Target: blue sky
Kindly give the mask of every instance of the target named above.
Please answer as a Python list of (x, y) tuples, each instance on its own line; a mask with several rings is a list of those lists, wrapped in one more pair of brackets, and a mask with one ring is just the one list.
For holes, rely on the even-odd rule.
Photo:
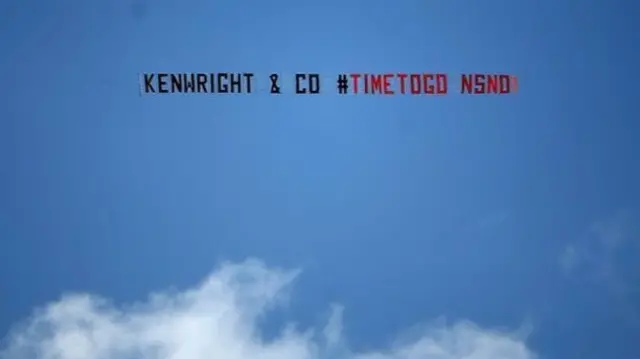
[[(166, 359), (330, 359), (636, 359), (640, 358), (640, 234), (638, 226), (640, 182), (637, 110), (638, 19), (640, 4), (630, 1), (432, 1), (330, 0), (322, 2), (262, 1), (28, 1), (6, 0), (0, 4), (0, 69), (4, 84), (0, 89), (0, 328), (1, 359)], [(139, 96), (138, 72), (282, 72), (317, 72), (331, 76), (341, 72), (499, 72), (519, 75), (521, 91), (515, 96), (373, 97), (337, 96), (329, 84), (321, 96)]]

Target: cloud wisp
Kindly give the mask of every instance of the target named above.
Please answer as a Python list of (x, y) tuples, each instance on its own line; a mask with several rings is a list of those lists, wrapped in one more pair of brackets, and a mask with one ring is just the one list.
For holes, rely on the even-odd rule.
[(623, 266), (626, 254), (640, 254), (640, 248), (638, 238), (639, 231), (636, 227), (637, 217), (628, 212), (620, 212), (608, 219), (592, 223), (581, 238), (566, 246), (560, 256), (560, 265), (566, 274), (596, 281), (620, 280), (626, 274)]
[(617, 301), (614, 311), (621, 314), (636, 325), (640, 325), (640, 309), (638, 305), (640, 297), (640, 270), (637, 259), (640, 255), (640, 231), (637, 213), (629, 211), (621, 211), (605, 220), (598, 221), (591, 224), (579, 239), (565, 246), (559, 258), (560, 265), (567, 279), (598, 286), (609, 296)]
[(342, 329), (342, 307), (334, 305), (332, 315), (324, 328), (299, 331), (292, 325), (285, 327), (275, 339), (266, 340), (261, 336), (259, 325), (262, 316), (277, 305), (285, 305), (289, 289), (299, 272), (266, 267), (261, 261), (250, 260), (240, 263), (228, 263), (221, 266), (199, 285), (186, 291), (152, 294), (146, 302), (119, 308), (105, 299), (87, 294), (69, 295), (34, 312), (33, 316), (17, 327), (9, 334), (0, 350), (0, 359), (439, 359), (532, 359), (537, 357), (525, 344), (523, 335), (483, 329), (470, 323), (433, 326), (421, 331), (414, 337), (378, 351), (361, 353), (349, 350)]

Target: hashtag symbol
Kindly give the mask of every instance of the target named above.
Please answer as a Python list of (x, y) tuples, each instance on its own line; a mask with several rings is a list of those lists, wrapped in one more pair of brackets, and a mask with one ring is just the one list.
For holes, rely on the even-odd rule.
[(348, 87), (348, 82), (347, 75), (343, 74), (338, 75), (337, 84), (338, 93), (341, 94), (346, 94), (349, 86)]

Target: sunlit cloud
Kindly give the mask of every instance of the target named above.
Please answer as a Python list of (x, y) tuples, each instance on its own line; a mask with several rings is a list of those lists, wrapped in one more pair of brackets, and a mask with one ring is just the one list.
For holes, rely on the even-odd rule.
[(260, 330), (261, 318), (276, 306), (286, 305), (290, 287), (300, 272), (267, 267), (260, 261), (250, 260), (240, 263), (222, 265), (199, 285), (181, 292), (169, 292), (153, 294), (144, 302), (125, 306), (116, 306), (104, 298), (87, 294), (68, 295), (35, 311), (33, 315), (15, 328), (7, 337), (0, 353), (0, 359), (268, 359), (531, 359), (536, 357), (525, 343), (526, 335), (484, 329), (468, 322), (427, 326), (409, 340), (405, 339), (389, 347), (369, 352), (350, 351), (342, 328), (343, 308), (338, 305), (332, 306), (332, 314), (324, 328), (297, 329), (292, 325), (285, 325), (275, 339), (264, 340)]

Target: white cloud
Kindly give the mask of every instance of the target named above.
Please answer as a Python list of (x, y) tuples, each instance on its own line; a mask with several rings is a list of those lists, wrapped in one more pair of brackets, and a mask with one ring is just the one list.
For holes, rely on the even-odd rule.
[(630, 211), (621, 211), (607, 219), (595, 222), (588, 227), (582, 236), (565, 247), (559, 258), (560, 264), (568, 279), (581, 281), (595, 286), (607, 297), (616, 301), (611, 311), (635, 325), (640, 322), (640, 286), (640, 270), (637, 259), (640, 255), (640, 233), (637, 213)]
[(223, 265), (198, 286), (186, 291), (152, 295), (147, 302), (118, 308), (104, 299), (86, 294), (69, 295), (39, 310), (9, 335), (0, 353), (0, 359), (327, 359), (529, 359), (536, 357), (526, 346), (523, 335), (486, 330), (469, 323), (433, 326), (420, 332), (413, 340), (400, 342), (390, 348), (374, 352), (360, 353), (349, 351), (342, 333), (342, 307), (334, 306), (332, 315), (324, 329), (300, 331), (291, 326), (286, 327), (277, 338), (269, 341), (262, 339), (258, 327), (259, 320), (273, 305), (284, 305), (288, 289), (297, 275), (296, 271), (284, 271), (266, 267), (260, 261), (251, 260), (241, 263)]
[(608, 219), (592, 223), (578, 240), (566, 245), (560, 256), (560, 265), (566, 273), (579, 278), (600, 281), (623, 280), (624, 274), (620, 267), (620, 261), (625, 254), (634, 253), (639, 253), (637, 231), (635, 227), (636, 218), (631, 212), (620, 212)]
[(568, 273), (573, 271), (578, 265), (580, 261), (579, 255), (577, 250), (574, 245), (567, 245), (564, 250), (561, 254), (560, 259), (560, 264), (564, 271)]

